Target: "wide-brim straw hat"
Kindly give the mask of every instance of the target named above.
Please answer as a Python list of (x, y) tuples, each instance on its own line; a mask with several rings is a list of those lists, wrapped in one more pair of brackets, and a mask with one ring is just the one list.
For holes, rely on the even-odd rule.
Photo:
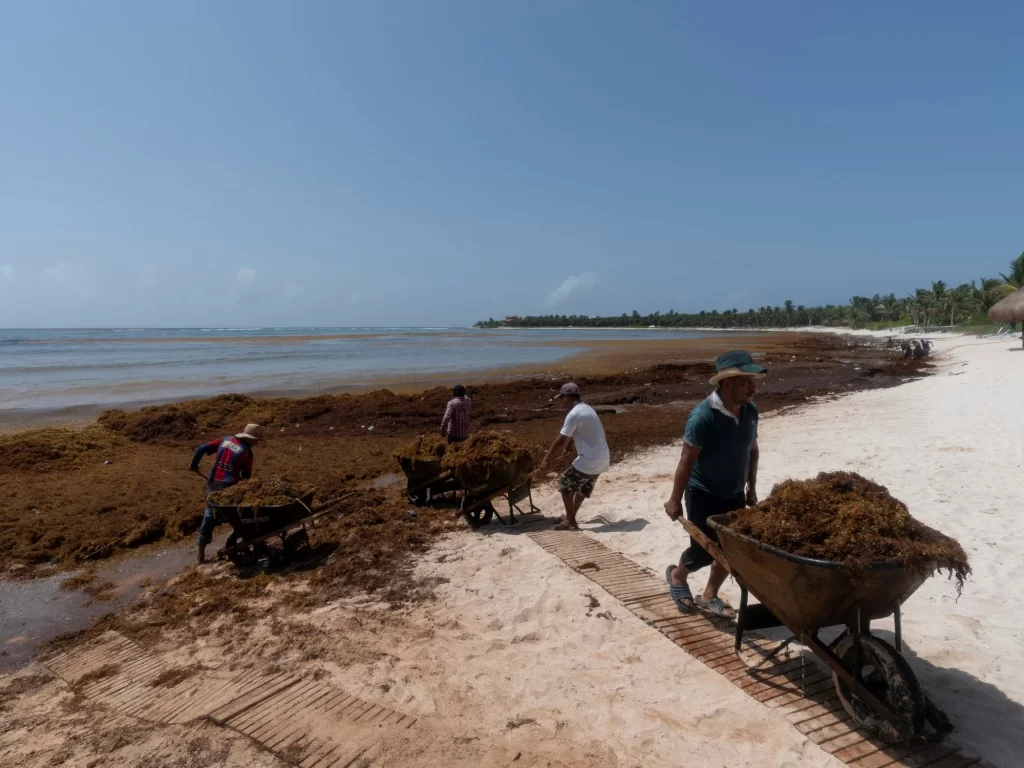
[(258, 424), (252, 423), (246, 425), (244, 431), (235, 435), (236, 438), (242, 439), (259, 440), (263, 439), (265, 432), (264, 428)]
[(710, 380), (710, 385), (716, 385), (721, 381), (725, 379), (738, 376), (755, 377), (760, 377), (767, 373), (767, 369), (755, 363), (751, 355), (743, 350), (735, 350), (719, 356), (715, 361), (716, 373)]

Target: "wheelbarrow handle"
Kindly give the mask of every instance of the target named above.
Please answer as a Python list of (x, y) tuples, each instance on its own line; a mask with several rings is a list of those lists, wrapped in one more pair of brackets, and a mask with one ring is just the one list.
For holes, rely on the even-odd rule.
[(732, 571), (723, 553), (718, 545), (713, 541), (691, 521), (681, 516), (679, 520), (690, 536), (720, 565), (731, 575)]

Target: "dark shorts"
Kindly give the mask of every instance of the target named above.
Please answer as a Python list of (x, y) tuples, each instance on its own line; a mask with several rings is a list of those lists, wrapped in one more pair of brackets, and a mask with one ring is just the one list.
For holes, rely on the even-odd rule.
[(456, 437), (448, 433), (447, 438), (447, 443), (451, 444), (463, 442), (469, 438)]
[[(707, 523), (707, 519), (711, 516), (727, 513), (745, 507), (745, 497), (741, 495), (730, 499), (722, 499), (701, 490), (687, 487), (684, 496), (687, 519), (693, 523), (714, 542), (718, 541), (715, 533)], [(686, 569), (691, 572), (699, 570), (713, 563), (713, 558), (691, 537), (689, 547), (682, 553), (681, 562)]]
[(590, 498), (599, 476), (583, 473), (571, 466), (559, 478), (557, 482), (557, 487), (560, 493), (564, 495), (581, 495), (585, 498)]

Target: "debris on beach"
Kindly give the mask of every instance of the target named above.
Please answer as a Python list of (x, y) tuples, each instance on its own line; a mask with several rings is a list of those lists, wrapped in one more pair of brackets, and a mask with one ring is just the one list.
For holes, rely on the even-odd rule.
[[(437, 435), (439, 418), (451, 396), (451, 388), (438, 386), (422, 392), (401, 395), (384, 389), (363, 393), (324, 394), (305, 398), (268, 398), (231, 394), (133, 410), (108, 410), (81, 435), (91, 441), (83, 453), (46, 450), (29, 459), (21, 444), (39, 429), (0, 436), (0, 573), (29, 578), (110, 558), (144, 545), (193, 539), (207, 502), (204, 483), (185, 469), (197, 444), (235, 433), (252, 421), (268, 428), (269, 437), (256, 448), (257, 477), (279, 476), (315, 485), (321, 502), (355, 491), (360, 503), (369, 503), (374, 480), (396, 470), (393, 449), (422, 435)], [(823, 393), (892, 386), (925, 373), (929, 364), (911, 360), (885, 363), (883, 372), (871, 378), (832, 362), (835, 356), (874, 362), (879, 352), (869, 345), (853, 353), (831, 337), (801, 337), (786, 333), (780, 349), (788, 355), (759, 397), (762, 413), (808, 400)], [(532, 447), (535, 462), (565, 416), (550, 405), (554, 373), (479, 384), (474, 405), (474, 424), (494, 425)], [(684, 363), (657, 361), (635, 372), (608, 368), (608, 373), (573, 376), (598, 408), (636, 392), (649, 393), (652, 406), (681, 401), (696, 403), (706, 396), (706, 381), (714, 369), (708, 362)], [(678, 425), (659, 409), (638, 401), (605, 425), (614, 458), (677, 438)], [(410, 527), (403, 487), (394, 510), (403, 532)], [(109, 451), (93, 444), (114, 441)]]
[(465, 441), (449, 445), (442, 462), (442, 467), (458, 475), (468, 476), (471, 485), (476, 486), (490, 481), (510, 468), (515, 467), (519, 475), (526, 474), (533, 469), (532, 451), (530, 446), (508, 435), (492, 431), (484, 431), (473, 435)]
[(285, 505), (315, 492), (315, 487), (307, 484), (295, 483), (279, 478), (244, 480), (231, 487), (211, 494), (210, 501), (217, 506), (229, 506), (260, 507)]
[(87, 454), (95, 453), (97, 463), (108, 463), (101, 459), (128, 446), (124, 438), (96, 425), (92, 425), (80, 430), (61, 427), (37, 429), (9, 435), (0, 435), (0, 470), (44, 471), (54, 469), (63, 469), (80, 464)]
[(392, 454), (399, 459), (409, 459), (414, 462), (434, 462), (442, 460), (446, 453), (449, 445), (445, 437), (438, 435), (421, 436), (416, 439), (397, 448)]
[(838, 562), (853, 572), (865, 571), (874, 561), (897, 560), (911, 568), (949, 571), (956, 579), (958, 594), (971, 570), (966, 554), (957, 541), (923, 524), (911, 516), (906, 505), (891, 496), (886, 488), (852, 472), (821, 473), (812, 480), (787, 480), (776, 485), (769, 496), (758, 506), (734, 512), (731, 527), (734, 531), (796, 555)]

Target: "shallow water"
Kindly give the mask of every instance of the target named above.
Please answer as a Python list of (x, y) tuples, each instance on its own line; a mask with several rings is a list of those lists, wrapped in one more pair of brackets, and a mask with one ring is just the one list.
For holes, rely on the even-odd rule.
[(372, 483), (372, 487), (377, 488), (383, 488), (392, 486), (404, 482), (405, 478), (403, 476), (393, 473), (389, 473), (378, 476)]
[(59, 585), (75, 573), (64, 572), (46, 578), (20, 582), (0, 581), (0, 673), (6, 673), (28, 662), (43, 644), (63, 634), (87, 628), (102, 615), (119, 612), (140, 597), (146, 580), (162, 583), (183, 570), (195, 557), (195, 549), (179, 546), (141, 555), (99, 570), (99, 581), (113, 582), (112, 599), (98, 601), (82, 590), (65, 591)]
[(389, 378), (413, 379), (452, 370), (463, 372), (484, 371), (509, 366), (554, 362), (578, 351), (585, 342), (659, 338), (693, 338), (715, 334), (664, 330), (613, 330), (591, 329), (543, 330), (409, 329), (295, 328), (291, 329), (0, 330), (0, 411), (26, 412), (162, 402), (229, 392), (289, 393), (364, 387)]

